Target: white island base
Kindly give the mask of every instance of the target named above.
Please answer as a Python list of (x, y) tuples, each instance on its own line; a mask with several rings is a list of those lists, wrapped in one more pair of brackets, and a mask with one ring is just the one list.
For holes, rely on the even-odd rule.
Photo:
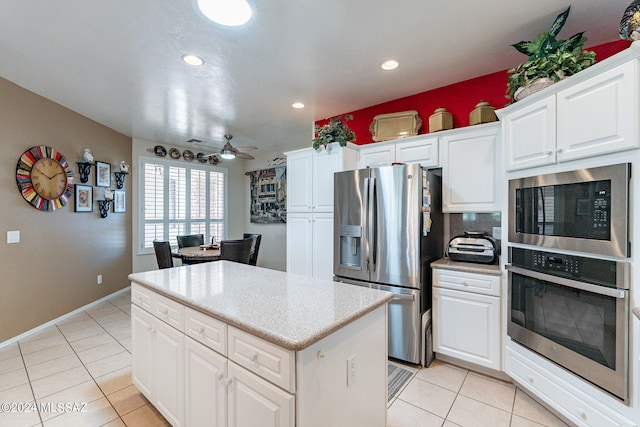
[[(204, 300), (194, 300), (193, 286), (166, 286), (169, 281), (153, 280), (140, 273), (132, 275), (132, 342), (133, 358), (132, 381), (173, 426), (291, 427), (348, 427), (355, 426), (384, 427), (386, 423), (387, 393), (387, 297), (384, 293), (350, 295), (351, 289), (329, 282), (316, 282), (308, 285), (319, 286), (333, 298), (347, 298), (347, 305), (354, 304), (359, 307), (354, 318), (344, 317), (345, 310), (344, 301), (336, 305), (332, 316), (322, 315), (317, 321), (319, 329), (310, 328), (315, 313), (312, 308), (307, 316), (299, 312), (305, 306), (293, 300), (291, 321), (299, 321), (298, 316), (309, 317), (300, 327), (308, 332), (291, 340), (267, 320), (261, 325), (244, 325), (233, 313), (238, 307), (231, 303), (228, 312), (217, 311), (209, 296)], [(270, 289), (271, 298), (263, 301), (277, 304), (279, 289)], [(285, 286), (283, 294), (294, 300), (301, 295)], [(308, 303), (327, 308), (317, 293)], [(197, 268), (203, 271), (210, 269), (195, 266), (179, 267), (193, 274)], [(273, 316), (287, 314), (274, 306)], [(234, 263), (225, 263), (228, 270), (238, 270)], [(180, 296), (172, 292), (181, 288), (187, 295)], [(228, 294), (221, 298), (228, 304), (232, 299)], [(240, 269), (256, 269), (243, 265)], [(152, 286), (152, 281), (163, 285)]]

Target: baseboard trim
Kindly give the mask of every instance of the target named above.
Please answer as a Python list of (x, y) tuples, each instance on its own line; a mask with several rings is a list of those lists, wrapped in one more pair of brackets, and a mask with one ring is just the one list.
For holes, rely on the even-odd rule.
[(85, 310), (119, 294), (125, 292), (130, 289), (130, 285), (126, 287), (79, 308), (34, 328), (23, 333), (17, 336), (0, 343), (0, 349), (14, 343), (61, 321)]

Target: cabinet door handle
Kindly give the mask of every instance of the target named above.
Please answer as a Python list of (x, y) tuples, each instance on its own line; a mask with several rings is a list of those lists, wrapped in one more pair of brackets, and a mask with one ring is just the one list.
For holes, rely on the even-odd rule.
[(581, 419), (587, 420), (587, 416), (586, 412), (582, 409), (578, 409), (577, 412)]
[(224, 375), (221, 373), (219, 373), (217, 377), (217, 380), (221, 382), (222, 382), (223, 378), (224, 380)]
[(528, 374), (527, 379), (528, 381), (533, 384), (534, 383), (534, 379), (533, 376), (529, 375)]
[(204, 335), (205, 331), (205, 328), (204, 327), (200, 327), (199, 331), (198, 331), (200, 335)]
[(548, 156), (553, 154), (553, 150), (548, 150), (544, 152), (546, 153), (544, 154), (548, 155)]
[(563, 152), (563, 148), (562, 147), (558, 147), (556, 150), (557, 153), (559, 153)]
[(227, 387), (229, 387), (230, 386), (232, 382), (232, 378), (228, 378), (224, 381), (224, 385)]
[(160, 310), (161, 314), (162, 314), (166, 316), (168, 314), (168, 310), (167, 308), (163, 308)]
[(257, 363), (258, 357), (258, 353), (256, 352), (254, 352), (251, 357), (251, 361), (255, 363)]

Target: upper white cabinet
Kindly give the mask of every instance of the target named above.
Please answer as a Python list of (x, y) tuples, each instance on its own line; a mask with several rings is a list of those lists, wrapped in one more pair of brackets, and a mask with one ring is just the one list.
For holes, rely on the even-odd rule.
[(333, 212), (333, 174), (338, 171), (355, 169), (357, 165), (357, 152), (348, 146), (343, 148), (337, 144), (331, 144), (329, 150), (324, 149), (317, 151), (310, 148), (286, 152), (287, 160), (287, 212), (310, 212), (314, 211)]
[(358, 164), (359, 168), (373, 167), (383, 165), (389, 165), (394, 162), (407, 163), (418, 163), (425, 167), (431, 167), (438, 166), (438, 137), (433, 135), (419, 135), (412, 137), (384, 142), (368, 144), (360, 147), (359, 154), (360, 155)]
[(503, 136), (505, 140), (506, 170), (510, 171), (555, 163), (556, 133), (556, 108), (555, 97), (550, 97), (529, 105), (502, 118)]
[(532, 96), (533, 100), (525, 99), (497, 113), (501, 117), (505, 146), (506, 171), (511, 171), (595, 156), (639, 147), (637, 111), (639, 102), (638, 60), (634, 59), (597, 73), (590, 69), (546, 89), (547, 97)]
[(495, 212), (500, 211), (498, 185), (498, 178), (499, 174), (497, 142), (500, 126), (499, 122), (467, 128), (456, 132), (449, 132), (440, 138), (440, 145), (442, 153), (443, 183), (443, 212)]
[(557, 139), (558, 161), (577, 159), (637, 147), (638, 143), (636, 136), (637, 122), (638, 75), (637, 70), (637, 61), (632, 61), (557, 93)]

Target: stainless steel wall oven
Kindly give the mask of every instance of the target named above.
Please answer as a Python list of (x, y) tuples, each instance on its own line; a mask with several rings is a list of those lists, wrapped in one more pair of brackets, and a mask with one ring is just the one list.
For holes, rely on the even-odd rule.
[(528, 244), (553, 249), (553, 248), (619, 257), (630, 257), (630, 246), (628, 237), (629, 181), (631, 174), (631, 164), (620, 164), (510, 180), (509, 187), (508, 237), (510, 242)]
[(509, 281), (508, 335), (514, 340), (580, 376), (622, 400), (628, 400), (628, 365), (629, 263), (522, 248), (511, 247), (509, 256), (511, 264), (507, 266)]

